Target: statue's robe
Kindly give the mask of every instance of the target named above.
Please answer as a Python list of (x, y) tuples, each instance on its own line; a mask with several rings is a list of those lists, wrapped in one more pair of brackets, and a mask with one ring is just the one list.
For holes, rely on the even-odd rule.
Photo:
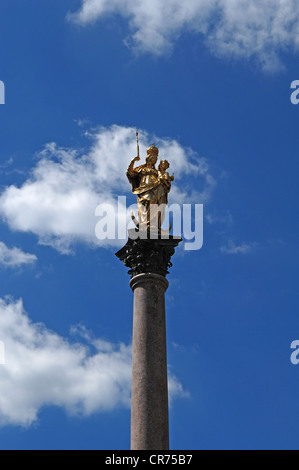
[(144, 227), (158, 229), (163, 223), (165, 215), (165, 206), (167, 202), (167, 195), (168, 191), (166, 186), (158, 179), (158, 171), (152, 168), (148, 168), (146, 164), (144, 164), (136, 168), (128, 169), (127, 174), (128, 179), (131, 184), (133, 194), (137, 195), (139, 226)]

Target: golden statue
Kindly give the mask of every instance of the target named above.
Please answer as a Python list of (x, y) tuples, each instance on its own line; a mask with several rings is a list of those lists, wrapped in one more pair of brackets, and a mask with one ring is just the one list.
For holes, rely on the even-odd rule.
[[(161, 228), (164, 221), (165, 215), (165, 211), (168, 200), (168, 194), (171, 188), (171, 183), (174, 179), (174, 176), (170, 176), (167, 171), (169, 164), (167, 160), (161, 160), (157, 171), (155, 166), (157, 162), (159, 151), (157, 147), (153, 144), (147, 149), (146, 163), (135, 168), (134, 167), (135, 162), (140, 160), (138, 138), (138, 134), (136, 131), (137, 141), (137, 157), (133, 158), (130, 163), (126, 172), (128, 179), (132, 186), (132, 193), (137, 195), (138, 209), (138, 223), (133, 214), (132, 217), (139, 230), (153, 230), (161, 233), (166, 232)], [(169, 233), (171, 226), (167, 232)]]

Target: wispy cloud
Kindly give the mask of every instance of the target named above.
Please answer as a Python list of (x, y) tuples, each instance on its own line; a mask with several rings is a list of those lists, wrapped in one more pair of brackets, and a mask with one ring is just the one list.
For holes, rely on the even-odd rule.
[(20, 267), (20, 266), (34, 263), (38, 259), (35, 255), (23, 252), (22, 250), (16, 247), (10, 248), (6, 246), (4, 242), (0, 242), (0, 265), (7, 267)]
[[(90, 140), (90, 147), (85, 154), (80, 154), (76, 149), (60, 148), (54, 143), (46, 145), (43, 151), (38, 155), (39, 159), (30, 176), (20, 187), (10, 186), (5, 189), (0, 196), (0, 214), (12, 230), (35, 233), (41, 244), (48, 244), (63, 253), (68, 253), (75, 242), (82, 242), (97, 246), (107, 246), (107, 242), (119, 245), (120, 240), (100, 241), (95, 237), (95, 227), (97, 220), (95, 216), (95, 208), (102, 203), (108, 203), (117, 208), (117, 196), (130, 194), (130, 186), (125, 175), (125, 171), (130, 160), (136, 153), (135, 129), (116, 125), (108, 128), (101, 128), (86, 135)], [(173, 188), (172, 202), (181, 202), (183, 192), (180, 187), (180, 178), (186, 176), (195, 177), (196, 186), (202, 187), (202, 192), (197, 195), (196, 202), (201, 203), (205, 202), (204, 198), (210, 197), (216, 183), (210, 172), (206, 159), (198, 157), (192, 150), (181, 146), (177, 141), (148, 135), (145, 131), (140, 130), (140, 151), (142, 156), (146, 156), (146, 148), (153, 140), (159, 147), (161, 157), (167, 157), (171, 164), (171, 171), (175, 172), (176, 179)], [(122, 217), (130, 218), (123, 207)]]
[(201, 35), (204, 39), (207, 46), (215, 55), (249, 59), (256, 58), (264, 69), (273, 70), (281, 67), (279, 53), (285, 50), (299, 51), (299, 9), (297, 0), (189, 0), (185, 2), (178, 0), (82, 0), (82, 4), (79, 10), (75, 13), (67, 15), (69, 19), (83, 25), (94, 22), (100, 18), (108, 19), (111, 14), (119, 14), (128, 20), (132, 33), (131, 37), (126, 39), (127, 44), (142, 52), (148, 52), (160, 55), (168, 52), (181, 34), (186, 31)]
[(0, 165), (0, 171), (5, 169), (12, 165), (13, 163), (13, 159), (11, 156), (10, 158), (1, 164)]
[(234, 243), (234, 242), (230, 240), (226, 245), (221, 246), (220, 250), (222, 253), (235, 255), (233, 254), (247, 254), (251, 252), (257, 247), (257, 243), (256, 242), (246, 243), (242, 243), (238, 245)]
[(221, 214), (221, 215), (213, 213), (207, 214), (205, 218), (206, 222), (210, 225), (219, 224), (224, 224), (230, 226), (233, 224), (233, 218), (230, 212), (228, 210), (225, 214)]
[[(90, 344), (81, 342), (73, 343), (54, 332), (47, 329), (45, 325), (32, 323), (24, 310), (22, 300), (14, 301), (10, 299), (0, 299), (0, 337), (5, 346), (5, 365), (0, 365), (0, 426), (9, 424), (27, 426), (35, 422), (38, 418), (39, 411), (42, 407), (51, 405), (63, 408), (70, 414), (87, 416), (98, 412), (111, 410), (117, 407), (130, 407), (131, 373), (131, 345), (109, 343), (98, 339), (92, 340)], [(185, 395), (182, 384), (171, 374), (169, 380), (171, 398)], [(87, 342), (90, 335), (83, 329)], [(95, 353), (90, 352), (91, 345)]]

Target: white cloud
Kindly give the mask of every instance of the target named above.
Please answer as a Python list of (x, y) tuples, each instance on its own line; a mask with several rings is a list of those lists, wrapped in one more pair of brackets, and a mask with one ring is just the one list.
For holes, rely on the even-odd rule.
[[(24, 310), (22, 300), (14, 301), (10, 299), (0, 299), (0, 339), (5, 345), (5, 365), (0, 365), (0, 426), (9, 424), (27, 426), (35, 422), (38, 418), (38, 412), (42, 407), (51, 405), (61, 407), (71, 414), (87, 416), (100, 411), (108, 411), (121, 406), (130, 407), (131, 372), (131, 346), (122, 344), (117, 345), (97, 339), (90, 340), (90, 334), (81, 327), (82, 336), (90, 343), (90, 347), (81, 343), (75, 344), (53, 332), (48, 330), (43, 324), (32, 323)], [(174, 376), (169, 377), (171, 397), (185, 395), (182, 386)], [(94, 355), (90, 352), (91, 345), (95, 350)]]
[(251, 252), (256, 248), (257, 244), (256, 242), (248, 243), (243, 243), (239, 245), (237, 245), (232, 241), (231, 240), (226, 244), (228, 245), (223, 245), (220, 249), (221, 252), (227, 254), (247, 254)]
[(185, 2), (177, 0), (82, 0), (82, 5), (76, 13), (68, 15), (69, 19), (83, 25), (90, 23), (113, 14), (119, 14), (128, 20), (133, 35), (126, 42), (141, 51), (162, 54), (169, 50), (179, 35), (187, 31), (202, 35), (208, 47), (215, 55), (242, 58), (257, 58), (263, 68), (272, 70), (281, 66), (278, 53), (287, 49), (297, 51), (299, 47), (299, 9), (298, 0), (189, 0)]
[(18, 267), (22, 265), (30, 264), (34, 263), (37, 259), (35, 255), (23, 252), (22, 250), (16, 247), (10, 248), (6, 246), (3, 242), (0, 242), (0, 265), (7, 267)]
[[(88, 135), (91, 140), (91, 146), (83, 156), (77, 150), (60, 148), (54, 143), (48, 144), (39, 155), (39, 159), (30, 176), (21, 187), (9, 186), (0, 194), (0, 214), (12, 230), (31, 232), (37, 235), (41, 244), (51, 245), (61, 252), (68, 253), (75, 242), (84, 242), (95, 246), (111, 244), (118, 245), (123, 242), (118, 240), (100, 241), (95, 237), (95, 226), (98, 219), (95, 216), (95, 209), (101, 203), (110, 203), (113, 207), (117, 207), (117, 195), (130, 195), (131, 189), (124, 172), (131, 158), (136, 155), (135, 129), (115, 125), (109, 128), (101, 128)], [(144, 131), (140, 131), (140, 151), (142, 156), (146, 156), (146, 147), (154, 140), (159, 147), (161, 157), (167, 157), (171, 164), (170, 172), (175, 172), (176, 177), (172, 202), (181, 198), (183, 191), (179, 190), (180, 178), (186, 175), (192, 175), (197, 178), (196, 185), (204, 188), (195, 201), (201, 203), (206, 201), (202, 200), (210, 196), (215, 182), (209, 171), (209, 167), (205, 159), (197, 157), (191, 149), (184, 148), (175, 140), (151, 137)], [(122, 218), (130, 217), (122, 207)]]
[(228, 225), (228, 226), (233, 224), (233, 218), (230, 212), (228, 211), (227, 210), (225, 214), (218, 215), (220, 214), (207, 214), (205, 217), (206, 222), (211, 225), (218, 224), (223, 224)]

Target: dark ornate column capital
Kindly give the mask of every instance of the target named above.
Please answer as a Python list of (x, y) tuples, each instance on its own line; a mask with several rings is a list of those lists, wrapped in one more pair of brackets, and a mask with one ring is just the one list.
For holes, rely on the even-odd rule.
[(154, 239), (145, 238), (144, 234), (133, 229), (129, 231), (129, 237), (127, 242), (123, 248), (116, 253), (116, 256), (123, 262), (126, 267), (130, 268), (128, 273), (132, 277), (144, 273), (154, 273), (166, 277), (169, 268), (172, 267), (171, 258), (175, 252), (175, 249), (182, 240), (182, 238), (169, 235), (167, 236), (160, 236)]

